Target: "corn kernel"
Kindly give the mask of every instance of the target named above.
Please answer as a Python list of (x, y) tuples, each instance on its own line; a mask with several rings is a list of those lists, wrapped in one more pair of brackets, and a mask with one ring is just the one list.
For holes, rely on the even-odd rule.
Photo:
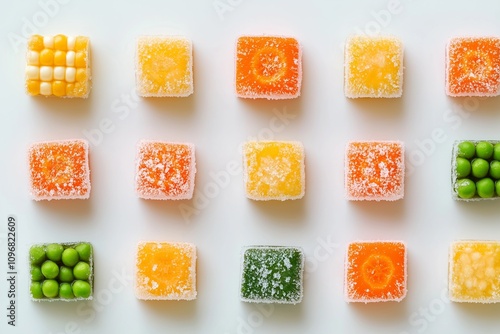
[(60, 97), (65, 95), (66, 93), (66, 84), (62, 81), (54, 81), (52, 85), (52, 94)]
[(40, 82), (35, 80), (28, 80), (26, 83), (26, 90), (28, 94), (33, 96), (41, 94), (40, 93)]
[(43, 65), (49, 66), (53, 65), (54, 61), (54, 51), (50, 49), (45, 49), (40, 52), (40, 64)]
[(67, 50), (67, 37), (64, 35), (56, 35), (54, 38), (54, 47), (56, 50), (65, 51)]
[(40, 59), (39, 61), (40, 56), (39, 52), (35, 51), (28, 51), (28, 56), (27, 54), (28, 61), (28, 65), (39, 65)]
[(87, 37), (79, 36), (77, 36), (75, 42), (75, 48), (74, 46), (75, 51), (86, 51), (88, 48), (89, 43), (89, 39)]
[(56, 80), (61, 81), (65, 79), (65, 75), (66, 71), (65, 67), (61, 66), (59, 66), (54, 68), (53, 76), (54, 80)]
[(28, 80), (38, 80), (39, 78), (40, 72), (40, 68), (37, 66), (27, 66), (26, 71), (26, 76)]
[(87, 70), (83, 68), (78, 68), (76, 71), (76, 81), (82, 83), (80, 82), (85, 82), (87, 79)]
[(49, 66), (42, 66), (40, 69), (40, 79), (43, 81), (48, 82), (53, 80), (53, 67)]
[(66, 52), (64, 51), (56, 50), (54, 54), (54, 65), (59, 66), (65, 66), (66, 64)]
[(73, 51), (75, 48), (76, 37), (72, 36), (68, 36), (67, 39), (67, 50), (69, 51)]
[(35, 51), (39, 51), (43, 50), (44, 46), (44, 44), (43, 37), (39, 35), (33, 35), (30, 39), (28, 43), (28, 46), (29, 50)]
[(49, 49), (53, 49), (54, 45), (54, 41), (53, 37), (49, 36), (44, 36), (43, 39), (44, 48)]
[(66, 94), (68, 97), (72, 97), (75, 96), (74, 93), (75, 87), (74, 89), (74, 85), (73, 83), (69, 83), (67, 84), (66, 85)]
[(48, 82), (42, 82), (40, 85), (40, 94), (47, 96), (52, 95), (52, 84)]
[(66, 73), (65, 78), (66, 82), (71, 83), (73, 83), (75, 81), (76, 75), (76, 69), (73, 67), (69, 67), (67, 68), (66, 69)]
[(75, 65), (75, 52), (73, 51), (68, 51), (66, 54), (66, 66), (70, 67), (74, 67)]
[(75, 55), (75, 66), (78, 67), (86, 67), (87, 65), (86, 56), (84, 52), (77, 51)]

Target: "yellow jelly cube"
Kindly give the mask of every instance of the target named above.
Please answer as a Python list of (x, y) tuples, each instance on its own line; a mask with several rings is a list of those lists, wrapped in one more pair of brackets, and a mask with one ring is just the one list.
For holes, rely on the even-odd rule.
[(449, 262), (449, 297), (451, 301), (460, 302), (485, 303), (493, 303), (500, 302), (500, 241), (456, 241), (451, 245)]
[(187, 243), (161, 242), (140, 242), (137, 249), (136, 266), (136, 287), (135, 291), (137, 299), (148, 300), (191, 300), (196, 299), (196, 249), (195, 245)]
[(298, 142), (256, 141), (244, 143), (243, 154), (244, 177), (247, 197), (254, 200), (278, 200), (299, 199), (303, 197), (305, 192), (305, 178), (304, 155), (304, 149), (302, 144)]
[[(84, 98), (88, 97), (90, 90), (90, 71), (89, 62), (90, 58), (89, 42), (89, 38), (84, 36), (70, 37), (64, 35), (46, 36), (34, 35), (29, 39), (28, 44), (26, 75), (25, 85), (27, 94), (34, 96), (38, 95), (64, 97), (79, 97)], [(71, 89), (67, 89), (71, 83)], [(37, 80), (43, 81), (37, 83)]]
[(397, 39), (393, 37), (370, 37), (361, 35), (349, 38), (346, 43), (345, 52), (345, 82), (344, 86), (345, 96), (349, 98), (361, 98), (365, 97), (380, 98), (392, 98), (401, 97), (403, 86), (403, 44)]
[(192, 44), (188, 39), (181, 37), (143, 36), (138, 39), (136, 61), (136, 83), (139, 96), (146, 97), (185, 97), (193, 94), (192, 51)]

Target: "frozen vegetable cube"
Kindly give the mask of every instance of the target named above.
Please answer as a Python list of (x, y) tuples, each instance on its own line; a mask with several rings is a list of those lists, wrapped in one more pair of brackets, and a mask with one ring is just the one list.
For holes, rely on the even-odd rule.
[(35, 244), (30, 247), (29, 253), (30, 275), (31, 279), (30, 284), (30, 293), (32, 301), (66, 301), (93, 300), (93, 281), (94, 277), (93, 256), (93, 248), (91, 244), (87, 242), (69, 242), (67, 243), (57, 243)]
[(34, 35), (29, 38), (28, 43), (26, 75), (25, 85), (27, 94), (34, 96), (38, 95), (49, 96), (87, 98), (90, 91), (90, 80), (91, 76), (90, 65), (90, 45), (88, 37), (80, 36), (73, 37), (73, 36), (60, 35), (48, 36)]
[(299, 199), (304, 196), (305, 186), (304, 149), (302, 144), (298, 142), (256, 141), (251, 141), (244, 144), (243, 151), (244, 178), (247, 197), (254, 200), (278, 200)]
[(243, 256), (241, 288), (241, 299), (246, 302), (265, 303), (276, 303), (295, 304), (302, 302), (303, 290), (303, 277), (304, 257), (302, 249), (297, 247), (269, 246), (254, 246), (244, 249)]

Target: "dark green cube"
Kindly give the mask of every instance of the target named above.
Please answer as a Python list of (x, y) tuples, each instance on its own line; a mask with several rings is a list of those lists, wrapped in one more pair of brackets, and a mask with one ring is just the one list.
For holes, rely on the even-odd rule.
[(241, 299), (246, 302), (267, 303), (276, 303), (295, 304), (301, 302), (303, 294), (303, 280), (304, 258), (302, 249), (297, 247), (271, 246), (252, 246), (244, 249), (243, 254), (243, 258), (241, 288)]

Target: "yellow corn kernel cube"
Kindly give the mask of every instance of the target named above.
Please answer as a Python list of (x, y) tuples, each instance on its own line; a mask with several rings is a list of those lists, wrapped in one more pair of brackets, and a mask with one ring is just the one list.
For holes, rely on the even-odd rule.
[[(62, 97), (77, 97), (84, 98), (88, 97), (90, 90), (90, 59), (89, 38), (84, 36), (70, 37), (64, 35), (48, 36), (33, 35), (28, 41), (27, 63), (26, 72), (25, 86), (27, 94), (34, 96), (38, 95)], [(67, 89), (69, 85), (71, 89)]]
[(500, 241), (457, 241), (451, 244), (449, 260), (449, 297), (451, 301), (458, 302), (483, 303), (495, 303), (500, 302)]
[(403, 44), (397, 38), (391, 37), (372, 37), (359, 35), (349, 38), (346, 43), (345, 52), (345, 77), (344, 88), (345, 96), (349, 98), (396, 98), (402, 96), (403, 86)]
[(140, 242), (137, 248), (136, 262), (135, 293), (137, 298), (143, 300), (191, 300), (196, 299), (197, 292), (196, 287), (196, 249), (195, 245), (188, 243), (166, 242)]
[(138, 95), (144, 97), (185, 97), (193, 94), (192, 47), (191, 41), (183, 37), (151, 36), (143, 36), (138, 39), (137, 45), (136, 64), (136, 82)]
[(304, 149), (302, 143), (298, 142), (258, 141), (251, 141), (244, 144), (243, 149), (243, 154), (244, 178), (247, 197), (254, 200), (280, 200), (299, 199), (303, 197), (305, 192), (305, 182)]

